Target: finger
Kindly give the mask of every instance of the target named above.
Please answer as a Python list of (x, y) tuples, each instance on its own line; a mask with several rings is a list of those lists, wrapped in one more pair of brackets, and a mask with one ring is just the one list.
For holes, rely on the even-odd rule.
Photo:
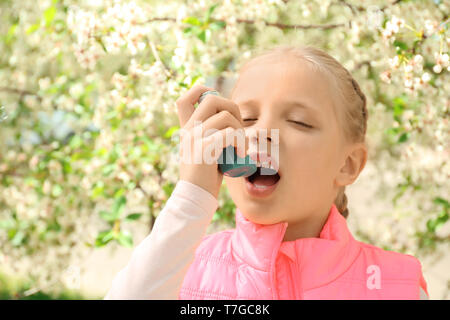
[(179, 98), (176, 100), (175, 104), (177, 108), (178, 116), (180, 124), (180, 127), (184, 127), (184, 126), (188, 121), (195, 110), (194, 106), (197, 102), (201, 94), (207, 91), (214, 90), (216, 89), (202, 85), (195, 85)]
[(224, 110), (209, 117), (206, 121), (201, 123), (202, 131), (202, 136), (206, 136), (210, 135), (214, 131), (223, 129), (227, 127), (232, 127), (236, 129), (242, 128), (242, 124), (230, 112)]
[(238, 105), (232, 101), (228, 99), (219, 96), (211, 95), (207, 95), (203, 101), (199, 105), (192, 115), (187, 126), (187, 128), (194, 126), (197, 121), (205, 122), (209, 118), (214, 115), (222, 111), (227, 111), (233, 115), (242, 125), (242, 119)]
[[(237, 144), (236, 149), (236, 153), (239, 157), (244, 158), (247, 156), (245, 155), (249, 153), (249, 151), (250, 141), (248, 136), (246, 134), (244, 129), (242, 129), (244, 138), (242, 139), (244, 140), (238, 140), (241, 142)], [(241, 129), (237, 129), (240, 130), (242, 130)]]
[(227, 143), (223, 145), (225, 146), (232, 145), (236, 147), (236, 154), (240, 157), (245, 158), (246, 153), (249, 148), (249, 139), (246, 135), (245, 131), (240, 122), (232, 115), (227, 111), (222, 111), (210, 117), (205, 123), (202, 123), (202, 135), (205, 137), (212, 135), (219, 130), (229, 127), (234, 129), (233, 136), (228, 136), (231, 140)]
[(203, 145), (209, 149), (207, 150), (211, 150), (212, 157), (214, 158), (214, 161), (217, 161), (223, 150), (225, 148), (230, 145), (235, 145), (234, 137), (236, 133), (235, 134), (236, 129), (232, 127), (226, 127), (226, 128), (219, 130), (203, 139)]
[[(243, 129), (238, 133), (241, 135), (237, 135), (238, 141), (245, 141), (245, 132), (242, 127), (240, 123), (232, 114), (227, 111), (222, 111), (209, 118), (203, 123), (201, 123), (188, 130), (184, 128), (181, 130), (185, 133), (180, 137), (182, 142), (188, 145), (197, 139), (201, 139), (213, 134), (219, 130), (225, 129), (227, 127), (231, 127), (235, 129)], [(244, 144), (246, 142), (239, 142)]]

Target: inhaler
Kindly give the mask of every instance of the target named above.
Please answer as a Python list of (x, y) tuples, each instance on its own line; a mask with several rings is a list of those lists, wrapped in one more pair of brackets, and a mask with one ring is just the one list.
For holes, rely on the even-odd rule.
[[(219, 158), (218, 168), (225, 176), (232, 177), (247, 177), (253, 175), (257, 170), (257, 165), (255, 161), (248, 155), (244, 158), (239, 157), (236, 152), (234, 146), (230, 145), (223, 149), (221, 154)], [(198, 104), (200, 104), (207, 94), (212, 94), (220, 96), (219, 92), (215, 91), (208, 91), (203, 93), (198, 100)]]

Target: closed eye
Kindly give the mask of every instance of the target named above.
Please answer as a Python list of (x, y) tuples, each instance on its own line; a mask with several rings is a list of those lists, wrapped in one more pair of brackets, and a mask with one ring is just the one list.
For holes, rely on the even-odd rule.
[(307, 124), (302, 122), (291, 120), (287, 120), (290, 122), (292, 122), (296, 124), (301, 125), (308, 128), (313, 128), (313, 126)]
[[(309, 128), (313, 128), (313, 126), (307, 124), (302, 122), (291, 120), (287, 120), (290, 122), (303, 126)], [(249, 121), (255, 121), (258, 119), (243, 119), (244, 122)]]
[(241, 121), (246, 122), (255, 121), (258, 119), (244, 119)]

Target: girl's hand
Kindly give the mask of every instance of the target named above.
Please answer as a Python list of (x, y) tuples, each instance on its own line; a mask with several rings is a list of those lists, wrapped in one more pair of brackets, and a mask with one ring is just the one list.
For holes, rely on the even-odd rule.
[[(242, 124), (242, 120), (238, 106), (230, 100), (222, 97), (210, 94), (206, 96), (199, 106), (195, 110), (194, 106), (202, 93), (216, 89), (200, 85), (196, 85), (175, 101), (177, 107), (180, 126), (180, 179), (190, 182), (199, 186), (208, 191), (217, 198), (219, 193), (223, 178), (223, 173), (219, 171), (217, 161), (223, 149), (229, 145), (234, 145), (237, 149), (237, 154), (243, 157), (248, 144)], [(245, 140), (245, 145), (238, 145), (233, 136), (239, 136)], [(214, 161), (207, 163), (207, 157), (213, 157)], [(212, 129), (219, 130), (211, 134)], [(194, 162), (195, 158), (201, 161)], [(214, 145), (220, 147), (215, 149)], [(229, 143), (227, 145), (227, 135)], [(203, 151), (207, 149), (206, 153)]]

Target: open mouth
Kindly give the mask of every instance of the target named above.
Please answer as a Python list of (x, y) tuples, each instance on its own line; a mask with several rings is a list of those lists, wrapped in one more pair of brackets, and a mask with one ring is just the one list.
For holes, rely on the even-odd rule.
[(274, 185), (279, 181), (281, 177), (280, 178), (279, 172), (274, 173), (273, 169), (266, 168), (259, 166), (258, 165), (257, 170), (254, 174), (250, 176), (245, 178), (245, 179), (257, 188), (263, 189)]

